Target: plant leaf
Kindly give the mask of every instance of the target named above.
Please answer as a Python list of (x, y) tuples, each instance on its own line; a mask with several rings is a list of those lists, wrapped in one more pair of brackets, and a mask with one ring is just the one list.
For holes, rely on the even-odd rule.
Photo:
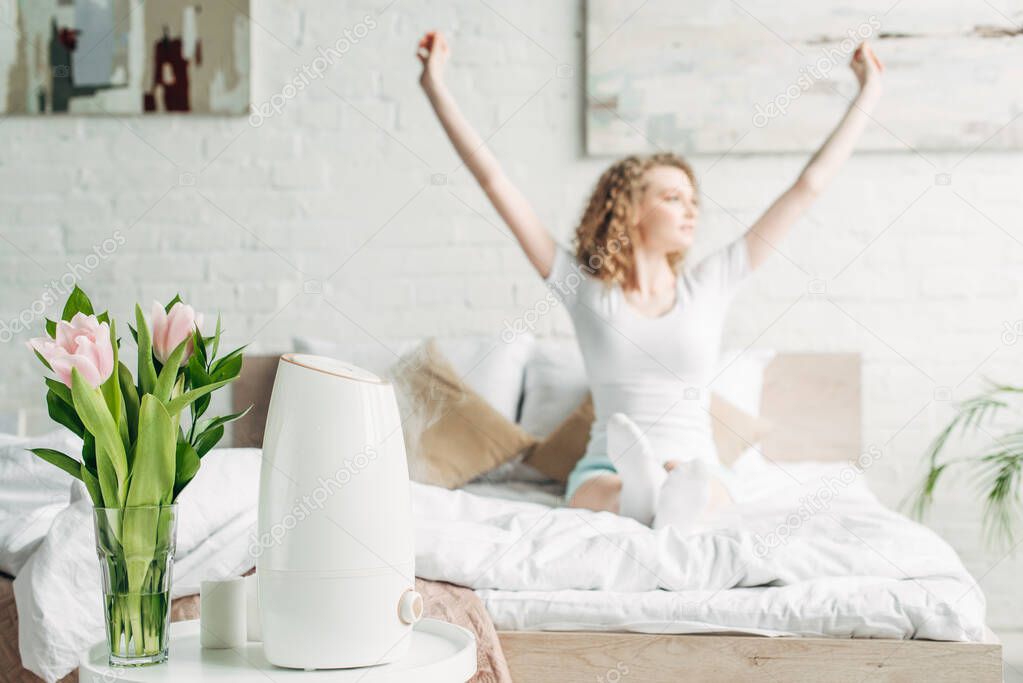
[(82, 464), (80, 470), (80, 477), (89, 493), (95, 507), (103, 507), (103, 502), (101, 489), (98, 480), (94, 474)]
[[(237, 358), (240, 358), (241, 354), (247, 345), (244, 345), (235, 349), (228, 354), (212, 363), (210, 369), (211, 376), (216, 376), (217, 371), (223, 366)], [(238, 366), (240, 369), (240, 360)]]
[(193, 346), (194, 352), (190, 359), (199, 357), (198, 358), (200, 365), (205, 368), (208, 363), (207, 358), (207, 350), (204, 338), (197, 325), (193, 330), (192, 336), (193, 340)]
[(241, 411), (236, 413), (205, 420), (198, 426), (198, 435), (218, 426), (222, 426), (241, 418), (249, 412), (253, 406), (251, 405)]
[(161, 370), (158, 377), (152, 393), (158, 397), (165, 404), (170, 400), (173, 387), (176, 380), (181, 361), (187, 349), (187, 345), (190, 339), (186, 338), (174, 349)]
[(109, 411), (118, 428), (118, 432), (126, 448), (130, 444), (127, 423), (123, 418), (122, 411), (122, 400), (120, 388), (118, 348), (116, 340), (114, 321), (110, 321), (109, 325), (110, 335), (110, 341), (113, 353), (113, 373), (101, 384), (100, 388)]
[(137, 303), (136, 305), (136, 328), (138, 348), (138, 367), (140, 394), (152, 393), (156, 383), (157, 377), (153, 357), (151, 336), (141, 308)]
[(176, 430), (173, 420), (161, 401), (153, 395), (149, 394), (142, 397), (139, 415), (139, 427), (131, 482), (125, 504), (130, 507), (161, 505), (170, 503), (173, 493), (175, 473), (175, 452)]
[(116, 425), (106, 406), (100, 390), (89, 385), (81, 376), (77, 369), (72, 368), (72, 392), (75, 408), (86, 430), (95, 437), (97, 472), (105, 507), (123, 507), (125, 499), (125, 484), (128, 474), (127, 456)]
[(82, 289), (75, 285), (67, 300), (60, 319), (68, 322), (76, 313), (81, 312), (87, 315), (94, 315), (93, 305), (88, 297)]
[(45, 328), (47, 335), (51, 338), (55, 338), (57, 325), (56, 321), (45, 318)]
[(52, 367), (49, 363), (39, 352), (39, 351), (33, 348), (33, 352), (39, 360), (49, 371), (53, 371)]
[(198, 471), (201, 463), (200, 456), (193, 447), (193, 446), (186, 441), (182, 440), (177, 442), (176, 451), (176, 465), (173, 496), (175, 500), (181, 491), (192, 479)]
[(175, 425), (161, 401), (152, 394), (142, 396), (139, 414), (138, 440), (135, 445), (134, 462), (123, 515), (123, 530), (122, 541), (126, 558), (129, 592), (140, 592), (156, 548), (160, 510), (160, 506), (171, 502), (174, 489), (175, 467)]
[(53, 391), (49, 390), (46, 396), (46, 402), (49, 417), (56, 422), (64, 426), (77, 436), (82, 437), (85, 431), (85, 427), (75, 410), (74, 406), (67, 403)]
[(209, 357), (211, 359), (216, 357), (218, 351), (222, 328), (221, 325), (221, 315), (218, 313), (217, 321), (212, 341), (212, 345)]
[(131, 372), (122, 361), (118, 366), (118, 375), (125, 411), (124, 417), (127, 424), (130, 443), (134, 443), (137, 438), (138, 418), (140, 401)]
[[(96, 450), (94, 437), (87, 432), (83, 435), (82, 456), (82, 463), (85, 468), (95, 475), (97, 474)], [(130, 470), (130, 458), (129, 460), (129, 472)]]
[(66, 403), (70, 406), (73, 406), (73, 401), (70, 388), (58, 380), (51, 378), (45, 378), (44, 380), (48, 388)]
[(175, 294), (175, 295), (170, 302), (166, 304), (164, 308), (166, 313), (170, 313), (170, 310), (173, 308), (174, 304), (178, 303), (182, 301), (180, 294)]
[(214, 381), (231, 380), (237, 377), (240, 373), (243, 363), (243, 358), (240, 356), (236, 356), (220, 366), (211, 373), (211, 377)]
[(203, 457), (207, 453), (218, 443), (223, 436), (225, 431), (223, 426), (216, 426), (204, 431), (196, 438), (196, 451), (199, 457)]
[(81, 473), (82, 465), (80, 462), (61, 452), (56, 450), (45, 448), (31, 448), (30, 451), (47, 462), (63, 470), (77, 479), (82, 479)]
[(171, 400), (167, 405), (167, 411), (173, 416), (181, 412), (181, 410), (200, 397), (209, 394), (227, 384), (233, 380), (224, 380), (226, 381), (215, 382), (202, 387), (190, 390)]

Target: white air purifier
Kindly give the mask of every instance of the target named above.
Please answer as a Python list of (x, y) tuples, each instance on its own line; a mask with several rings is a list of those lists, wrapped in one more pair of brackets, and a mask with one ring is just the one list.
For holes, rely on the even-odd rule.
[(399, 412), (392, 386), (372, 373), (340, 361), (312, 355), (286, 354), (280, 358), (269, 408), (263, 446), (258, 523), (260, 551), (257, 559), (258, 601), (265, 657), (276, 666), (306, 669), (338, 669), (384, 664), (402, 659), (408, 649), (412, 626), (422, 616), (423, 600), (414, 590), (414, 550), (408, 472)]

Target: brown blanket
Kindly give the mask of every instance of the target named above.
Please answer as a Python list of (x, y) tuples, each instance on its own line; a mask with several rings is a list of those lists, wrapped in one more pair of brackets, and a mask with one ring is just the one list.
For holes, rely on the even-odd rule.
[[(429, 581), (416, 578), (416, 589), (423, 595), (426, 606), (425, 615), (463, 626), (475, 634), (477, 640), (478, 674), (470, 680), (474, 683), (508, 683), (512, 681), (494, 625), (478, 597), (469, 589), (442, 582)], [(18, 620), (11, 578), (0, 574), (0, 680), (4, 683), (38, 683), (41, 679), (22, 667), (18, 647)], [(172, 621), (178, 621), (199, 618), (199, 603), (197, 594), (173, 600)], [(62, 679), (60, 683), (78, 683), (77, 671)]]

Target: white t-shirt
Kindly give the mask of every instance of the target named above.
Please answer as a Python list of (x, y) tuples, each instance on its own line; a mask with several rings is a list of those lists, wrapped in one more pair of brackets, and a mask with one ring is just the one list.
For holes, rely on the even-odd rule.
[(745, 237), (740, 237), (692, 266), (684, 266), (677, 278), (677, 297), (673, 309), (654, 319), (643, 315), (628, 304), (619, 285), (610, 285), (592, 276), (570, 251), (558, 245), (550, 274), (544, 282), (565, 306), (573, 322), (592, 393), (595, 414), (585, 458), (607, 458), (606, 421), (614, 412), (626, 413), (647, 436), (656, 456), (663, 461), (705, 458), (717, 462), (709, 414), (710, 392), (706, 385), (712, 380), (718, 358), (721, 334), (728, 307), (739, 283), (751, 272)]

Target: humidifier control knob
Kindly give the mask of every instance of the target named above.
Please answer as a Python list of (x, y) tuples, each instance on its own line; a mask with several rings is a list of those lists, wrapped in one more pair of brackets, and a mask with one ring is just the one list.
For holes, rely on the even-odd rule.
[(398, 608), (399, 619), (406, 624), (413, 624), (417, 622), (423, 617), (424, 605), (422, 595), (415, 591), (410, 589), (403, 593), (399, 601)]

